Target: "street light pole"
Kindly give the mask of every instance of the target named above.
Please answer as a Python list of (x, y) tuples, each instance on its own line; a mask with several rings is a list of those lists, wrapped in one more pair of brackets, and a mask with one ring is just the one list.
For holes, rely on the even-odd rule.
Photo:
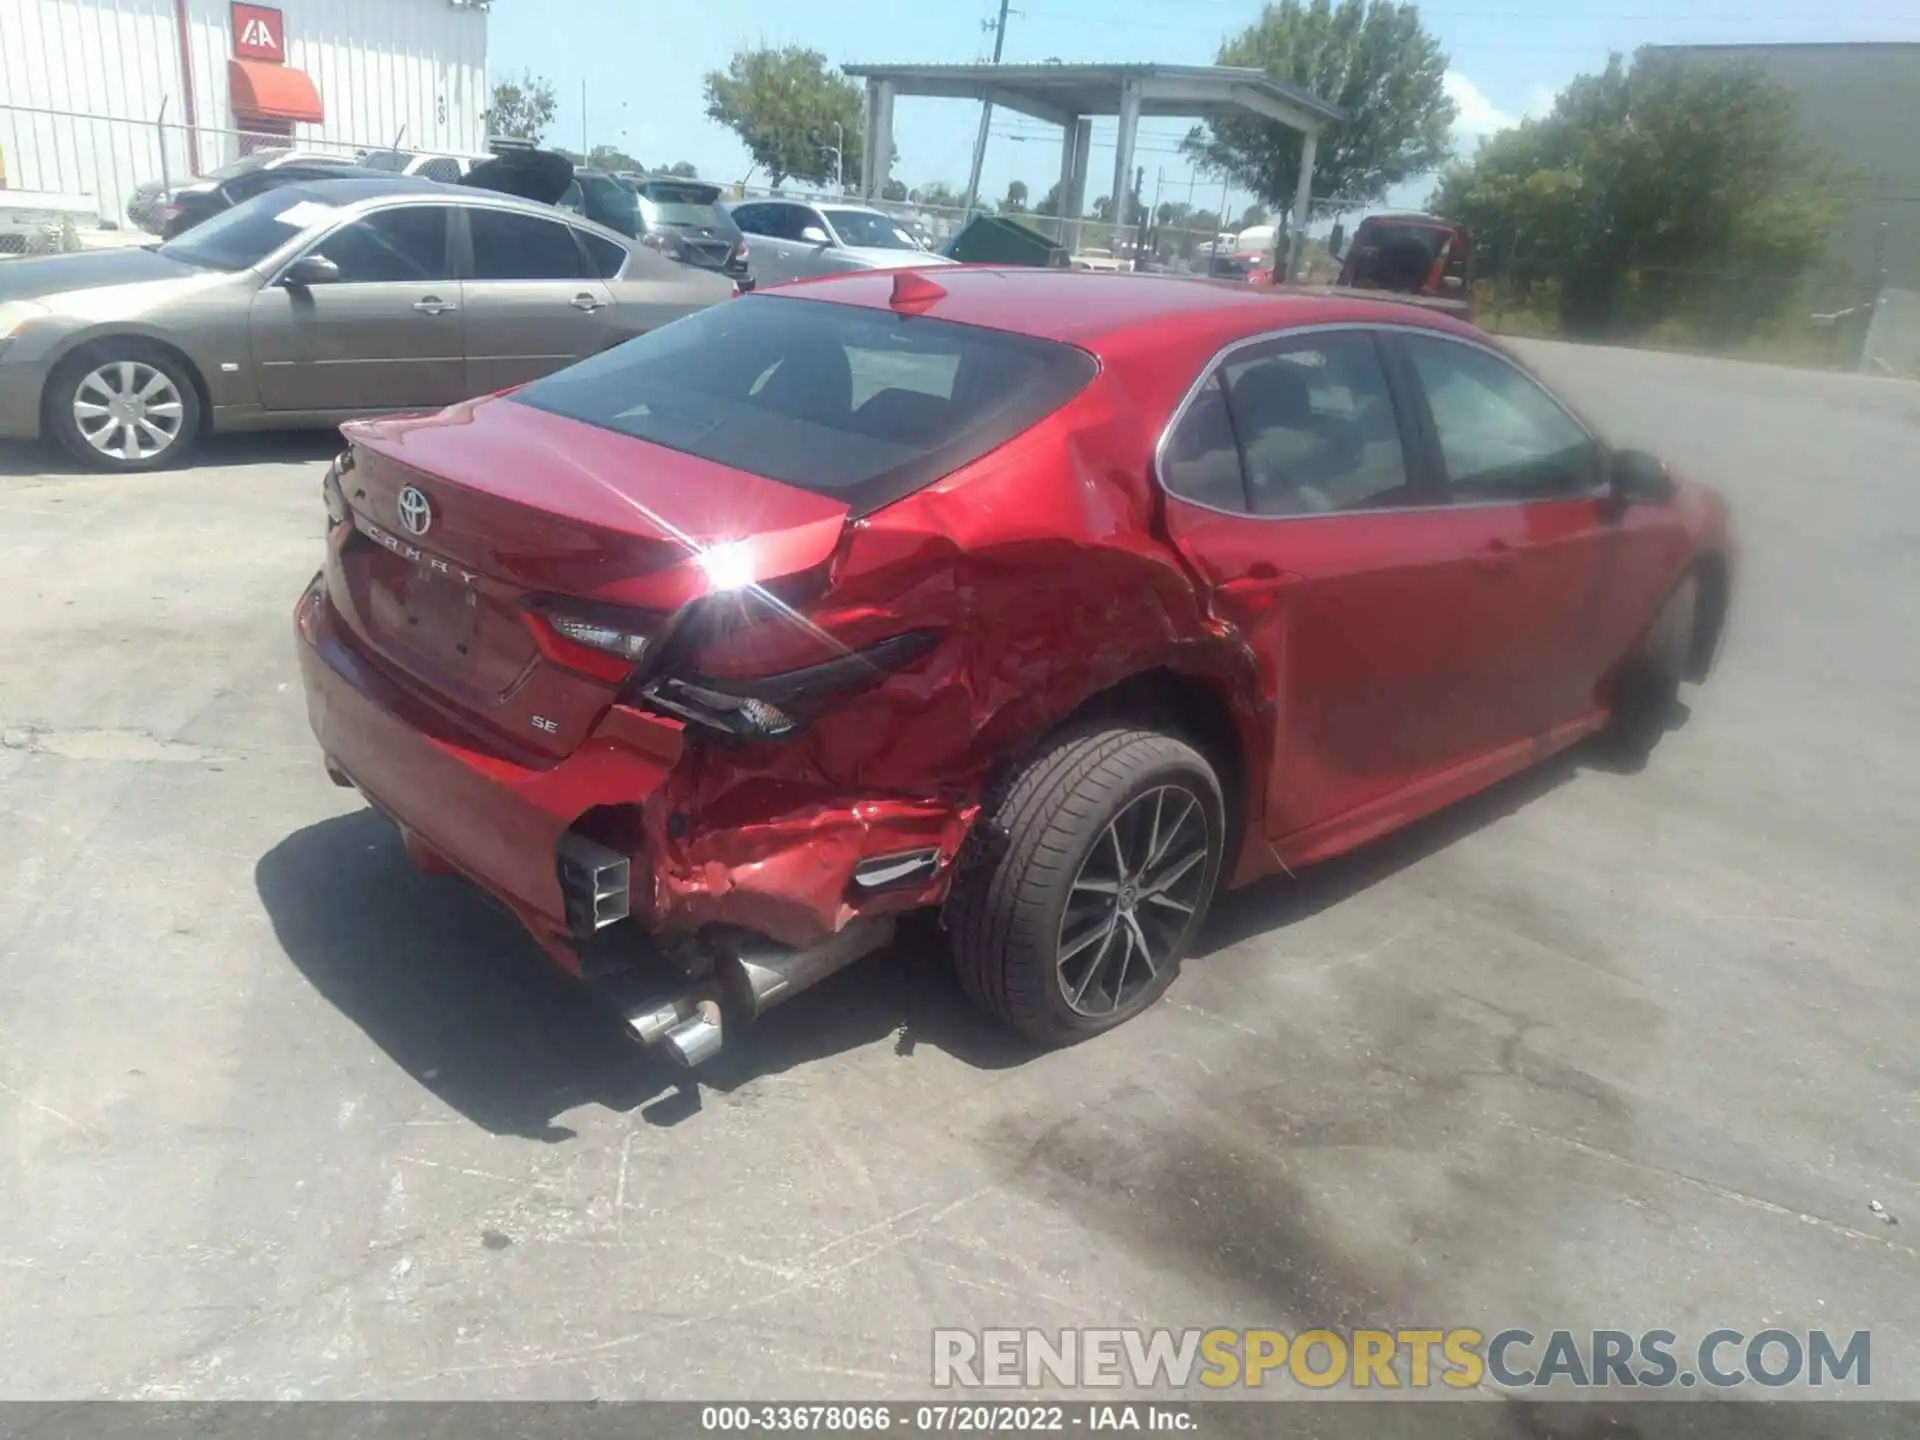
[(836, 137), (835, 155), (836, 159), (836, 193), (840, 198), (845, 196), (844, 169), (844, 128), (840, 122), (834, 122)]

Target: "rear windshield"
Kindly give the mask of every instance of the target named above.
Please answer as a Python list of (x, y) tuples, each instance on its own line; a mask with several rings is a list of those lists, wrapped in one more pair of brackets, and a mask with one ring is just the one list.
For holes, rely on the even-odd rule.
[(634, 190), (639, 198), (639, 207), (650, 225), (712, 225), (714, 221), (714, 202), (720, 198), (720, 186), (692, 180), (637, 180)]
[(976, 459), (1056, 410), (1093, 376), (1097, 365), (1089, 354), (1064, 344), (928, 318), (820, 301), (774, 296), (752, 296), (716, 305), (513, 392), (513, 401), (845, 501), (856, 514), (869, 512)]

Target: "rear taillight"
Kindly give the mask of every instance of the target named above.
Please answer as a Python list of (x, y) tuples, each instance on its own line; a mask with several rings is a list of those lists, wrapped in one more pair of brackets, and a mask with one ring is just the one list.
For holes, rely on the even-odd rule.
[(677, 250), (677, 243), (673, 236), (664, 232), (649, 232), (641, 238), (643, 244), (660, 252), (671, 255)]
[[(675, 665), (669, 656), (665, 672), (647, 682), (640, 692), (641, 702), (737, 740), (779, 740), (795, 734), (830, 706), (878, 683), (932, 649), (938, 638), (932, 631), (909, 631), (856, 651), (849, 651), (821, 663), (770, 675), (714, 677)], [(683, 631), (699, 629), (697, 620), (676, 627)]]
[(739, 263), (743, 264), (747, 262), (749, 255), (747, 243), (743, 240), (734, 245), (728, 256), (728, 263)]
[(651, 646), (651, 617), (597, 609), (591, 611), (542, 602), (532, 606), (524, 613), (536, 644), (546, 658), (563, 667), (616, 684), (626, 680)]

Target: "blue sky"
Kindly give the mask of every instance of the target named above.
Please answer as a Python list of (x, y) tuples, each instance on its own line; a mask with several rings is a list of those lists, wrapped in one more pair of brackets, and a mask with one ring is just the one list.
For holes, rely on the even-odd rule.
[[(666, 6), (630, 0), (574, 0), (562, 8), (529, 0), (495, 0), (490, 17), (490, 63), (495, 79), (529, 68), (555, 81), (561, 99), (551, 142), (576, 147), (585, 140), (620, 145), (650, 165), (689, 160), (709, 179), (744, 179), (750, 160), (730, 133), (704, 117), (701, 78), (743, 45), (800, 43), (822, 51), (831, 62), (960, 62), (990, 59), (991, 0), (704, 0)], [(1549, 104), (1553, 93), (1575, 75), (1602, 66), (1609, 51), (1650, 43), (1920, 40), (1920, 0), (1713, 0), (1681, 6), (1647, 0), (1438, 0), (1420, 10), (1450, 58), (1449, 85), (1462, 111), (1455, 135), (1461, 147)], [(1212, 63), (1221, 37), (1244, 27), (1260, 10), (1259, 0), (1013, 0), (1005, 61)], [(897, 176), (913, 186), (937, 180), (964, 187), (978, 116), (977, 105), (907, 98), (896, 105)], [(1013, 179), (1023, 179), (1037, 197), (1058, 177), (1058, 130), (997, 111), (981, 189), (996, 199)], [(1148, 196), (1185, 200), (1191, 172), (1176, 151), (1183, 121), (1151, 120), (1142, 123), (1137, 163), (1145, 165)], [(1113, 121), (1097, 122), (1088, 198), (1111, 189)], [(1218, 204), (1219, 185), (1200, 178), (1195, 203)], [(1421, 182), (1394, 200), (1417, 204), (1430, 188)]]

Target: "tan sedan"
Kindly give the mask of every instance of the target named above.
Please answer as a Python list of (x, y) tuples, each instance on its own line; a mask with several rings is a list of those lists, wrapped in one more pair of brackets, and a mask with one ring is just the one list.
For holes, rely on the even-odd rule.
[(428, 409), (523, 383), (735, 294), (727, 278), (676, 263), (608, 229), (530, 201), (404, 177), (374, 176), (285, 186), (237, 205), (165, 245), (0, 262), (0, 438), (54, 437), (82, 461), (108, 469), (146, 470), (178, 460), (200, 432), (323, 426), (374, 413)]

